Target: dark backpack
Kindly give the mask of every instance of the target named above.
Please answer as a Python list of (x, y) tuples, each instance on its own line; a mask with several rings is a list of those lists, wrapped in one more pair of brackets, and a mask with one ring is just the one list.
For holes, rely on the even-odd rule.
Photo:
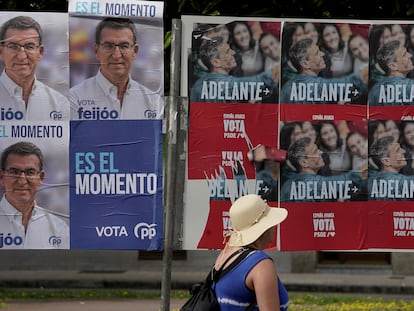
[[(204, 282), (200, 282), (193, 284), (190, 290), (190, 297), (181, 308), (180, 311), (220, 311), (220, 306), (217, 300), (216, 296), (215, 291), (212, 287), (213, 282), (218, 282), (221, 277), (222, 277), (245, 258), (252, 250), (248, 248), (241, 248), (230, 255), (223, 264), (218, 271), (215, 271), (213, 267), (206, 278)], [(241, 253), (239, 257), (227, 268), (223, 272), (223, 268), (229, 260), (239, 253)]]

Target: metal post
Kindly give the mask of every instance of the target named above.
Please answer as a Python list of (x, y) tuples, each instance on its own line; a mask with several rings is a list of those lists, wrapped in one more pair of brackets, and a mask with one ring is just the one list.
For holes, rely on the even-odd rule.
[(172, 20), (171, 43), (170, 86), (170, 96), (167, 97), (166, 114), (167, 112), (167, 155), (164, 184), (164, 188), (165, 198), (164, 202), (165, 216), (165, 222), (163, 262), (163, 268), (161, 288), (161, 311), (170, 311), (171, 270), (174, 239), (175, 197), (176, 174), (177, 152), (177, 133), (179, 126), (178, 109), (180, 105), (178, 105), (178, 99), (180, 76), (179, 78), (180, 68), (181, 34), (181, 20), (176, 19)]

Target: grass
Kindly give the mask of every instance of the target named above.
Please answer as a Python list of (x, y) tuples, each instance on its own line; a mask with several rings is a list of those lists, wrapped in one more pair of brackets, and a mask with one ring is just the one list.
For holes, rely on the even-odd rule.
[(405, 299), (399, 298), (372, 296), (352, 296), (352, 294), (343, 295), (337, 294), (291, 294), (291, 304), (289, 310), (292, 311), (312, 311), (316, 310), (333, 311), (409, 311), (414, 310), (414, 298), (407, 295)]
[[(397, 298), (390, 296), (379, 297), (375, 296), (367, 296), (347, 294), (338, 294), (320, 293), (316, 294), (296, 293), (290, 293), (291, 303), (288, 311), (317, 311), (315, 310), (334, 311), (409, 311), (414, 310), (414, 297), (408, 295), (401, 298)], [(116, 289), (48, 289), (40, 288), (36, 289), (32, 288), (28, 289), (8, 289), (2, 288), (0, 291), (0, 309), (7, 308), (7, 303), (11, 301), (22, 300), (42, 300), (46, 301), (55, 300), (81, 299), (160, 299), (160, 292), (152, 290)], [(171, 291), (171, 299), (187, 299), (189, 294), (185, 291)]]

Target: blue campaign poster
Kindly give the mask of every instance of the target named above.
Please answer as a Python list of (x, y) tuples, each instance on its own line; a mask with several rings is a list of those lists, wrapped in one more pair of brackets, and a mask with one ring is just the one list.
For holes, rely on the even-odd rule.
[(141, 250), (162, 250), (163, 245), (162, 166), (162, 120), (113, 120), (109, 121), (70, 121), (70, 215), (71, 249), (108, 249)]

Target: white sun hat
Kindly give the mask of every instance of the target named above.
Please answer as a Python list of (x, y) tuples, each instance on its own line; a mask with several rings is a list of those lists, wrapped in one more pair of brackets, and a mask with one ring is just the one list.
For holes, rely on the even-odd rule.
[(253, 194), (248, 194), (237, 199), (232, 205), (229, 212), (233, 230), (233, 232), (228, 242), (229, 246), (245, 246), (250, 244), (257, 240), (264, 232), (282, 222), (288, 216), (288, 211), (284, 208), (279, 207), (275, 208), (269, 206), (259, 195)]

